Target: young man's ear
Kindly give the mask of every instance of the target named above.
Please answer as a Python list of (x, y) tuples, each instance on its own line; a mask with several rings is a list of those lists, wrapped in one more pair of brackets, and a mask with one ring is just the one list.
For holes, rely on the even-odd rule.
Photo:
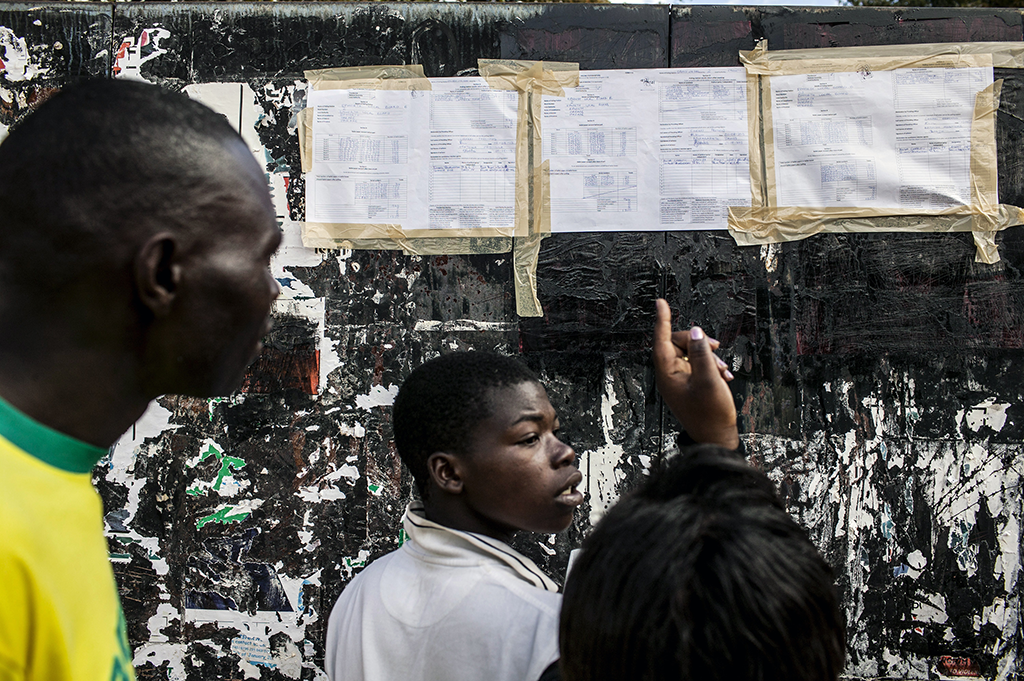
[(443, 452), (436, 452), (427, 459), (427, 468), (434, 485), (444, 492), (456, 495), (461, 493), (463, 488), (463, 482), (459, 473), (459, 463), (457, 457)]
[(134, 263), (135, 284), (141, 301), (157, 317), (165, 316), (169, 311), (176, 295), (181, 276), (181, 267), (178, 261), (180, 245), (176, 236), (171, 233), (163, 232), (151, 236), (138, 251)]

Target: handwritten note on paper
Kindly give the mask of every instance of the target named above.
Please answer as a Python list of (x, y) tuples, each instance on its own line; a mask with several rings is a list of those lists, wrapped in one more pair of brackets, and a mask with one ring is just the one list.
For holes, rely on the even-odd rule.
[(725, 229), (728, 207), (750, 205), (750, 189), (745, 73), (742, 68), (708, 68), (581, 72), (579, 87), (566, 91), (566, 97), (545, 97), (542, 107), (542, 157), (550, 163), (551, 231), (651, 231), (681, 229)]
[(892, 70), (775, 76), (771, 77), (771, 110), (774, 139), (776, 190), (778, 206), (827, 207), (863, 207), (885, 209), (941, 209), (970, 204), (971, 129), (977, 93), (993, 83), (992, 68), (916, 68)]

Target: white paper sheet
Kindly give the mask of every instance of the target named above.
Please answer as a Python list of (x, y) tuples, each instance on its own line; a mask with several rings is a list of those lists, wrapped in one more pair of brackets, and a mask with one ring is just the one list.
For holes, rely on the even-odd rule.
[(417, 174), (416, 195), (427, 197), (428, 207), (424, 214), (428, 221), (409, 222), (413, 229), (499, 229), (509, 231), (514, 227), (515, 150), (518, 92), (494, 90), (480, 77), (431, 79), (432, 89), (429, 100), (429, 149), (428, 172)]
[(745, 86), (746, 78), (743, 68), (708, 68), (580, 72), (580, 87), (566, 90), (566, 97), (545, 97), (542, 106), (542, 158), (550, 162), (551, 228), (553, 232), (607, 231), (653, 231), (683, 229), (726, 229), (728, 206), (750, 206), (750, 187)]
[(313, 172), (306, 176), (306, 216), (308, 221), (336, 223), (401, 223), (409, 214), (409, 190), (410, 154), (416, 151), (411, 137), (413, 114), (413, 91), (363, 90), (311, 91), (308, 103), (314, 108), (313, 129)]
[(438, 229), (511, 229), (514, 223), (515, 149), (517, 93), (491, 89), (482, 78), (431, 78), (431, 91), (347, 90), (312, 91), (308, 104), (313, 107), (313, 169), (306, 177), (306, 220), (312, 222), (374, 224), (397, 224), (407, 230)]
[(976, 94), (993, 82), (992, 68), (933, 69), (918, 68), (884, 71), (772, 76), (771, 89), (777, 201), (779, 206), (896, 208), (901, 209), (942, 209), (970, 203), (970, 138)]

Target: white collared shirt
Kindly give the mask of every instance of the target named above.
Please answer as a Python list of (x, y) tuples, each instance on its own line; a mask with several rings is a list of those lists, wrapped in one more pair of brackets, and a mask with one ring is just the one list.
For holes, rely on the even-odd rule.
[(425, 519), (421, 504), (414, 502), (408, 506), (402, 521), (408, 538), (400, 548), (373, 562), (349, 583), (334, 606), (329, 620), (326, 647), (326, 670), (332, 681), (535, 681), (558, 656), (558, 619), (561, 601), (557, 585), (530, 560), (504, 543), (482, 535), (450, 529)]

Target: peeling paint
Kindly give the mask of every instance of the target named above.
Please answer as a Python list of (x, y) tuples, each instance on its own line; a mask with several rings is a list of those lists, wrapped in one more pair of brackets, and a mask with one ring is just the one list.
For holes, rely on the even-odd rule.
[(41, 75), (46, 75), (49, 69), (41, 66), (33, 61), (27, 42), (24, 38), (18, 36), (10, 29), (0, 24), (0, 72), (5, 80), (11, 83), (31, 80)]
[(995, 432), (1001, 431), (1006, 422), (1006, 412), (1010, 404), (997, 402), (994, 397), (990, 397), (980, 403), (973, 406), (967, 410), (959, 412), (958, 419), (964, 423), (972, 432), (978, 432), (985, 426)]
[(613, 432), (615, 428), (614, 409), (619, 403), (615, 390), (614, 375), (611, 371), (606, 371), (604, 390), (601, 399), (601, 427), (606, 444), (599, 448), (583, 452), (580, 456), (585, 465), (580, 467), (584, 477), (581, 487), (590, 490), (589, 503), (590, 507), (589, 520), (590, 524), (595, 524), (614, 503), (619, 497), (625, 476), (620, 466), (624, 456), (623, 445), (613, 442)]
[(161, 42), (172, 35), (168, 30), (158, 27), (150, 27), (141, 31), (137, 38), (125, 37), (116, 52), (112, 72), (115, 77), (137, 80), (147, 80), (142, 76), (141, 69), (142, 65), (155, 59), (167, 53), (167, 49), (160, 46)]
[(386, 387), (378, 385), (372, 387), (368, 393), (355, 396), (355, 404), (361, 409), (368, 411), (376, 407), (392, 406), (398, 393), (399, 385), (390, 385)]
[(197, 529), (202, 529), (205, 524), (212, 523), (225, 524), (236, 523), (240, 523), (249, 517), (255, 509), (259, 508), (263, 504), (262, 500), (244, 500), (236, 504), (221, 504), (211, 513), (197, 520), (196, 525)]
[(517, 327), (514, 323), (506, 322), (490, 322), (462, 319), (449, 321), (421, 320), (416, 321), (415, 330), (419, 332), (441, 332), (446, 333), (466, 331), (509, 331)]

